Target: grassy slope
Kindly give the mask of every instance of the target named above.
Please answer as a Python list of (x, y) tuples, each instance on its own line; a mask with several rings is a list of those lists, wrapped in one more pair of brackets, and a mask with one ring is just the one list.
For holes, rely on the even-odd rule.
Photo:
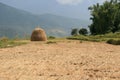
[(0, 40), (0, 48), (5, 48), (18, 46), (25, 44), (29, 43), (28, 42), (22, 41), (11, 40), (7, 40), (3, 41), (5, 40)]
[[(112, 39), (113, 45), (115, 43), (116, 45), (116, 41), (120, 43), (120, 33), (116, 33), (114, 34), (111, 33), (103, 35), (98, 35), (92, 36), (94, 35), (86, 36), (81, 35), (77, 36), (73, 36), (69, 37), (66, 38), (72, 40), (90, 41), (97, 42), (103, 41), (106, 42), (112, 41), (111, 40), (112, 38), (113, 40)], [(10, 40), (6, 38), (1, 38), (0, 41), (0, 48), (4, 48), (17, 46), (22, 45), (28, 43), (28, 41), (18, 40)], [(61, 41), (65, 41), (66, 39), (64, 38), (48, 38), (48, 41), (45, 43), (49, 44), (54, 43)], [(110, 43), (112, 44), (111, 42)]]
[(96, 35), (92, 36), (94, 35), (86, 36), (81, 35), (68, 37), (67, 39), (78, 40), (91, 41), (98, 42), (103, 41), (107, 41), (111, 39), (118, 40), (120, 40), (120, 33), (114, 33), (116, 34), (110, 33), (109, 34), (101, 35)]

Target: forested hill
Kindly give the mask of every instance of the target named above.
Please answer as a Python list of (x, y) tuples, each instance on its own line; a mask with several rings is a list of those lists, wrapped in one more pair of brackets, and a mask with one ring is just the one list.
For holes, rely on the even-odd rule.
[(89, 22), (82, 20), (70, 18), (56, 15), (50, 14), (37, 15), (21, 10), (15, 8), (4, 4), (2, 3), (0, 3), (0, 37), (4, 36), (11, 37), (11, 38), (17, 36), (21, 36), (30, 35), (32, 30), (37, 26), (43, 27), (42, 28), (46, 31), (48, 35), (57, 36), (66, 36), (70, 34), (70, 32), (71, 28), (76, 27), (81, 27), (79, 26), (87, 27), (89, 23)]

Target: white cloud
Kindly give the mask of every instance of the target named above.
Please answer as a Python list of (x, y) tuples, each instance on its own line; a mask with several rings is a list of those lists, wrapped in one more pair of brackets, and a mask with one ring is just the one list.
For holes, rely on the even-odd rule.
[(84, 0), (55, 0), (59, 3), (65, 5), (76, 5), (82, 2)]
[(98, 3), (102, 3), (106, 1), (109, 1), (107, 0), (98, 0)]
[(91, 3), (91, 4), (96, 3), (97, 3), (97, 2), (101, 4), (105, 1), (110, 1), (108, 0), (56, 0), (59, 4), (66, 5), (77, 5), (83, 2), (84, 1)]

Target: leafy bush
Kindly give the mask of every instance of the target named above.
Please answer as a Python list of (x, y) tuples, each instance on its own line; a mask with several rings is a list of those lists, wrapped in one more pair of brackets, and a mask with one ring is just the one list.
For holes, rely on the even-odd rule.
[(83, 35), (87, 35), (88, 33), (87, 29), (83, 28), (82, 27), (79, 31), (79, 34)]
[(45, 44), (56, 44), (56, 42), (54, 41), (49, 41)]
[(51, 36), (49, 36), (48, 39), (55, 39), (57, 37)]
[(120, 45), (120, 40), (109, 39), (107, 42), (108, 44), (119, 45)]
[(76, 28), (72, 29), (71, 34), (71, 35), (75, 36), (78, 35), (78, 30), (79, 29)]

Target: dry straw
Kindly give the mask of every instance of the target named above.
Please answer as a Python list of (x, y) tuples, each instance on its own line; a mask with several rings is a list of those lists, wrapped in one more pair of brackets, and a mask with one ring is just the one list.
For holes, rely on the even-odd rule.
[(35, 31), (34, 29), (31, 35), (31, 41), (47, 41), (47, 39), (46, 34), (44, 30), (40, 28), (35, 28)]

